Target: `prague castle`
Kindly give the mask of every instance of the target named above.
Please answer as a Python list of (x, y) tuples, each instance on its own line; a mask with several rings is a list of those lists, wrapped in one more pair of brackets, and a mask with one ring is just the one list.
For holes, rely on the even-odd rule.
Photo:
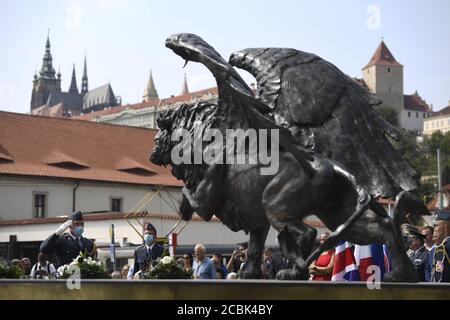
[(51, 49), (50, 40), (47, 36), (45, 53), (43, 59), (42, 66), (39, 73), (35, 73), (33, 83), (30, 110), (32, 115), (43, 115), (61, 117), (71, 117), (86, 113), (100, 110), (120, 104), (120, 100), (115, 96), (109, 83), (89, 91), (86, 58), (85, 56), (83, 73), (80, 92), (78, 89), (74, 64), (71, 81), (68, 92), (61, 91), (61, 73), (54, 70)]
[[(34, 76), (31, 104), (31, 114), (64, 117), (81, 116), (80, 119), (152, 128), (156, 126), (155, 120), (157, 114), (167, 109), (175, 108), (182, 103), (193, 103), (201, 101), (217, 102), (217, 88), (212, 88), (190, 93), (185, 75), (180, 95), (162, 99), (158, 95), (152, 73), (150, 73), (147, 85), (144, 90), (142, 102), (130, 105), (121, 106), (121, 101), (114, 94), (109, 83), (92, 90), (88, 90), (88, 81), (86, 59), (85, 59), (80, 91), (78, 90), (75, 69), (74, 65), (70, 86), (67, 92), (61, 92), (61, 72), (56, 73), (52, 65), (52, 56), (50, 50), (50, 41), (47, 37), (45, 54), (40, 72)], [(369, 61), (362, 69), (362, 79), (356, 79), (362, 86), (379, 97), (383, 102), (383, 106), (388, 106), (396, 110), (402, 128), (419, 133), (424, 131), (424, 119), (433, 115), (432, 109), (420, 96), (417, 91), (408, 95), (404, 95), (404, 79), (403, 72), (404, 66), (396, 60), (384, 41), (382, 40)]]

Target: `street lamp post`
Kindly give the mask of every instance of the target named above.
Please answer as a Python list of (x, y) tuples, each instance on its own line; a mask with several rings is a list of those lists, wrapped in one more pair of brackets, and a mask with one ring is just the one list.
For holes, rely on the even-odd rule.
[(438, 147), (437, 152), (437, 162), (438, 180), (438, 208), (440, 211), (443, 207), (443, 201), (442, 186), (441, 167), (440, 154), (440, 150)]

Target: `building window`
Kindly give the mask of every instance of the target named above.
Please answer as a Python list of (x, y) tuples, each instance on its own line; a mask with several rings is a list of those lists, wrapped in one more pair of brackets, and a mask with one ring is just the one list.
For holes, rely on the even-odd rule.
[(420, 117), (419, 116), (419, 114), (420, 113), (416, 112), (416, 118)]
[(33, 217), (37, 218), (41, 218), (45, 217), (47, 209), (47, 194), (45, 193), (34, 193), (33, 196), (34, 204), (34, 208)]
[(411, 117), (411, 112), (408, 112), (408, 117)]
[(121, 212), (122, 210), (122, 198), (111, 198), (111, 211), (114, 212)]
[(388, 68), (388, 73), (391, 73), (391, 68)]
[(423, 113), (423, 118), (425, 118), (425, 113)]

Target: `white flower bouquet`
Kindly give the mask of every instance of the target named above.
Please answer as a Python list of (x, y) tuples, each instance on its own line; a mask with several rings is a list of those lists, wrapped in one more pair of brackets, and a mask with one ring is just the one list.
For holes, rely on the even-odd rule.
[(72, 266), (76, 266), (80, 269), (81, 279), (110, 279), (111, 277), (108, 272), (105, 271), (102, 265), (101, 261), (93, 259), (90, 256), (88, 257), (80, 253), (80, 255), (75, 258), (69, 265), (64, 265), (58, 268), (57, 271), (61, 278), (67, 278), (71, 276), (70, 270)]
[(165, 256), (158, 259), (156, 265), (150, 268), (150, 270), (145, 273), (143, 277), (145, 279), (192, 279), (192, 271), (185, 270), (183, 264), (177, 261), (169, 256)]

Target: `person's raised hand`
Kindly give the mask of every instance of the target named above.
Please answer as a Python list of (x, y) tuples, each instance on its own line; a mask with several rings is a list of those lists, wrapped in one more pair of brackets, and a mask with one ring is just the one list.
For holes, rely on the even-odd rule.
[(71, 225), (72, 227), (73, 221), (71, 220), (69, 220), (60, 225), (56, 231), (55, 230), (55, 234), (60, 235), (64, 233)]

